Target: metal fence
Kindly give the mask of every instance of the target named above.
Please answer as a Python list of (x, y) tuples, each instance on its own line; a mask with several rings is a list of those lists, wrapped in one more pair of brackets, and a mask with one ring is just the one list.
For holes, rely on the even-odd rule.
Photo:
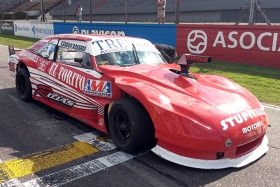
[[(157, 9), (155, 0), (70, 0), (0, 0), (0, 19), (3, 20), (31, 20), (35, 19), (43, 21), (48, 21), (52, 20), (59, 21), (75, 21), (76, 19), (75, 11), (76, 5), (80, 3), (83, 4), (83, 21), (86, 22), (100, 21), (131, 22), (157, 23)], [(236, 1), (228, 0), (166, 0), (166, 23), (186, 23), (207, 23), (251, 25), (280, 25), (280, 3), (276, 0), (267, 1), (263, 0), (234, 0)]]

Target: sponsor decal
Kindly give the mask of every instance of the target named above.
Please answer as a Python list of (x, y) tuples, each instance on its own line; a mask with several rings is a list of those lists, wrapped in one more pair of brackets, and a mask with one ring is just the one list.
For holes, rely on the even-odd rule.
[(84, 87), (84, 93), (96, 96), (107, 97), (112, 97), (111, 86), (111, 82), (105, 81), (94, 80), (88, 79)]
[(245, 111), (241, 113), (230, 117), (221, 121), (220, 123), (223, 128), (223, 130), (227, 130), (229, 127), (233, 127), (244, 122), (248, 121), (248, 119), (254, 119), (259, 117), (262, 116), (266, 115), (263, 109), (261, 108), (256, 108), (258, 109), (253, 109)]
[(35, 35), (36, 33), (48, 35), (53, 35), (54, 34), (54, 30), (50, 28), (40, 28), (33, 26), (32, 29), (33, 34)]
[(14, 26), (13, 22), (3, 22), (1, 23), (0, 21), (0, 34), (14, 35)]
[(63, 96), (53, 93), (53, 91), (51, 87), (43, 85), (37, 85), (37, 89), (34, 93), (34, 95), (39, 95), (45, 99), (53, 103), (57, 104), (66, 108), (71, 109), (75, 104), (75, 102)]
[[(280, 48), (278, 40), (278, 33), (268, 32), (264, 32), (259, 35), (256, 35), (252, 32), (248, 32), (250, 31), (244, 32), (233, 31), (229, 32), (226, 36), (223, 31), (219, 31), (217, 34), (215, 39), (212, 45), (212, 47), (220, 47), (225, 48), (234, 49), (239, 47), (246, 50), (252, 49), (255, 45), (259, 50), (265, 51), (280, 52)], [(208, 39), (207, 35), (204, 31), (200, 30), (194, 30), (189, 33), (187, 41), (187, 45), (188, 49), (191, 53), (200, 54), (204, 52), (207, 48), (208, 43)], [(263, 42), (269, 38), (273, 39), (270, 45), (265, 46), (264, 47)], [(245, 39), (249, 39), (249, 43), (245, 43)]]
[(58, 65), (54, 63), (53, 63), (50, 68), (48, 72), (48, 74), (52, 76), (57, 78), (59, 80), (78, 89), (83, 90), (84, 88), (85, 83), (86, 85), (86, 80), (85, 76), (83, 76), (64, 67)]
[(3, 25), (2, 23), (1, 30), (6, 31), (4, 30), (13, 31), (13, 27), (8, 23), (4, 23)]
[(89, 122), (85, 119), (80, 117), (76, 114), (74, 113), (70, 113), (70, 116), (74, 117), (76, 119), (85, 123)]
[(100, 120), (99, 118), (98, 125), (100, 126), (104, 126), (104, 119), (102, 117)]
[(25, 51), (21, 51), (19, 54), (20, 56), (25, 57), (37, 63), (39, 58), (38, 56), (32, 53)]
[(245, 134), (254, 130), (255, 130), (263, 125), (263, 123), (264, 122), (261, 121), (257, 122), (249, 126), (242, 128), (243, 135), (244, 134)]
[(15, 26), (15, 32), (20, 31), (27, 31), (25, 32), (30, 31), (30, 28), (25, 26), (18, 26), (16, 23)]
[(41, 58), (38, 60), (38, 70), (43, 71), (44, 72), (48, 66), (49, 64), (49, 62)]
[(114, 35), (125, 36), (125, 32), (123, 31), (106, 30), (93, 30), (81, 29), (81, 30), (76, 26), (74, 26), (72, 30), (72, 33), (77, 34), (93, 34), (108, 35)]
[(186, 55), (186, 59), (188, 63), (189, 61), (192, 62), (201, 62), (206, 63), (210, 60), (209, 59), (208, 57), (198, 56), (190, 55)]
[(100, 54), (102, 54), (120, 51), (127, 51), (130, 49), (132, 49), (132, 44), (134, 45), (137, 50), (144, 51), (154, 51), (156, 50), (154, 46), (149, 42), (148, 42), (145, 40), (141, 40), (123, 39), (104, 39), (106, 40), (101, 40), (92, 42), (94, 48), (100, 52)]
[[(207, 36), (205, 32), (201, 30), (194, 30), (190, 32), (188, 36), (187, 43), (188, 50), (192, 53), (196, 54), (200, 54), (204, 52), (206, 50), (207, 46)], [(195, 42), (196, 44), (196, 45), (194, 44)]]
[(86, 50), (86, 46), (82, 45), (79, 45), (77, 44), (64, 41), (62, 41), (60, 45), (61, 45), (61, 47), (70, 49), (79, 51), (83, 51), (82, 52)]

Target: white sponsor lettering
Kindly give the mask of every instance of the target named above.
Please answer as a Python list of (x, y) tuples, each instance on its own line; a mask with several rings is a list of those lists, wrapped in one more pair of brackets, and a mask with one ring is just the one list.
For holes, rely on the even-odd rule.
[(233, 127), (237, 125), (238, 124), (242, 124), (244, 122), (248, 121), (248, 119), (253, 119), (261, 116), (266, 115), (263, 109), (261, 108), (256, 108), (258, 109), (253, 109), (245, 111), (239, 114), (237, 114), (221, 121), (220, 123), (223, 128), (223, 130), (227, 130), (229, 127), (229, 126)]
[(59, 80), (78, 89), (83, 90), (86, 82), (86, 80), (85, 76), (83, 76), (66, 68), (53, 63), (50, 68), (48, 72), (48, 74), (52, 76), (57, 78)]
[(35, 62), (38, 62), (39, 57), (36, 55), (26, 51), (21, 51), (19, 54), (20, 56), (25, 57)]
[(47, 96), (48, 99), (53, 101), (57, 103), (58, 104), (62, 104), (60, 105), (66, 106), (70, 108), (74, 106), (75, 104), (75, 102), (73, 101), (58, 95), (53, 93), (48, 93)]
[(244, 134), (245, 134), (262, 126), (264, 124), (262, 123), (264, 122), (260, 121), (258, 122), (257, 122), (249, 126), (242, 128), (243, 135)]
[[(238, 36), (239, 32), (237, 31), (232, 31), (228, 34), (227, 39), (230, 41), (227, 43), (223, 31), (219, 31), (217, 34), (217, 35), (213, 44), (213, 47), (221, 46), (224, 48), (234, 48), (238, 47), (238, 45), (243, 49), (249, 50), (256, 46), (261, 50), (264, 51), (276, 51), (280, 52), (280, 46), (277, 46), (278, 40), (278, 33), (265, 32), (260, 34), (261, 35), (257, 36), (252, 32), (242, 32), (238, 40)], [(264, 46), (263, 42), (271, 37), (272, 41), (271, 45), (265, 46)], [(245, 39), (246, 37), (246, 41), (250, 42), (245, 44)]]
[(2, 25), (1, 28), (3, 30), (7, 30), (12, 31), (13, 29), (13, 27), (9, 25)]

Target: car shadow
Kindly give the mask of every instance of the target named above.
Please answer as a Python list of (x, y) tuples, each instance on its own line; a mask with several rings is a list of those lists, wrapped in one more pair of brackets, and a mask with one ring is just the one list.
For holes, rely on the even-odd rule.
[(180, 186), (188, 187), (199, 186), (204, 186), (215, 182), (233, 173), (241, 171), (246, 169), (252, 166), (266, 155), (265, 154), (261, 157), (255, 161), (243, 167), (237, 168), (214, 169), (198, 169), (180, 165), (166, 160), (162, 158), (151, 152), (146, 153), (134, 159), (139, 163), (140, 167), (144, 167), (157, 173), (173, 181)]

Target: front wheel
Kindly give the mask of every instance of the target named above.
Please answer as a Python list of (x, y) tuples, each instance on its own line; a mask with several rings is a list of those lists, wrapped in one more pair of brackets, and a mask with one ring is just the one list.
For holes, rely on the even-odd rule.
[(20, 68), (17, 73), (16, 76), (16, 88), (20, 98), (24, 101), (30, 101), (32, 97), (32, 90), (31, 83), (29, 77), (29, 75), (26, 69), (22, 68)]
[(109, 113), (109, 131), (113, 141), (120, 150), (131, 153), (138, 151), (142, 151), (146, 149), (154, 147), (156, 145), (155, 134), (155, 130), (151, 119), (148, 113), (144, 107), (134, 98), (129, 97), (127, 98), (123, 98), (116, 101), (113, 105)]

